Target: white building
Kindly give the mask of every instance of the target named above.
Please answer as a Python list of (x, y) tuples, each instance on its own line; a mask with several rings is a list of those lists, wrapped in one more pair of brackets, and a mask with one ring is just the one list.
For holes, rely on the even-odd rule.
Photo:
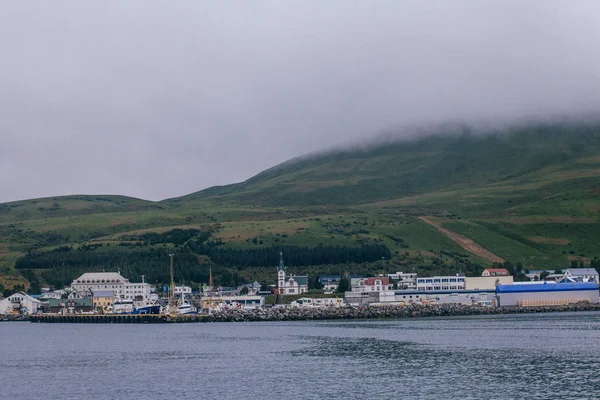
[(0, 314), (36, 314), (40, 308), (41, 302), (23, 292), (18, 292), (0, 301)]
[(572, 268), (567, 270), (564, 275), (564, 279), (571, 280), (577, 282), (593, 282), (597, 284), (599, 283), (599, 275), (597, 271), (593, 268)]
[(175, 286), (174, 291), (175, 295), (187, 294), (191, 294), (192, 292), (192, 288), (188, 286)]
[(308, 276), (286, 276), (285, 267), (283, 260), (282, 253), (280, 253), (280, 262), (278, 268), (278, 282), (277, 293), (281, 295), (291, 295), (300, 294), (304, 293), (308, 291)]
[(343, 298), (313, 298), (303, 297), (291, 303), (291, 307), (340, 307), (346, 304)]
[(145, 301), (151, 301), (151, 285), (145, 282), (139, 283), (131, 283), (117, 272), (94, 272), (84, 274), (72, 282), (71, 287), (72, 291), (76, 293), (75, 297), (92, 297), (93, 292), (100, 291), (112, 291), (116, 299), (128, 299), (135, 300), (137, 296), (141, 296)]
[(438, 276), (426, 278), (417, 278), (417, 290), (422, 291), (429, 291), (452, 290), (465, 290), (465, 276), (456, 276)]

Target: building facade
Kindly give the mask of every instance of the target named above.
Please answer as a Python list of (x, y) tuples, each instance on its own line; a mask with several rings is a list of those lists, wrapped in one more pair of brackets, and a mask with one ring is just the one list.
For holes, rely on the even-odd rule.
[(572, 268), (567, 270), (564, 275), (564, 279), (571, 280), (575, 282), (593, 282), (599, 285), (599, 275), (597, 271), (593, 268)]
[(282, 253), (280, 253), (280, 262), (277, 271), (278, 285), (276, 289), (276, 294), (285, 295), (293, 295), (300, 294), (304, 293), (308, 291), (308, 276), (286, 276), (286, 267), (283, 261)]
[(541, 306), (562, 305), (585, 301), (593, 303), (600, 302), (598, 284), (591, 282), (586, 283), (540, 283), (524, 285), (499, 285), (496, 289), (496, 294), (498, 301), (498, 306), (504, 307), (525, 306)]
[(361, 278), (357, 280), (353, 286), (351, 286), (351, 292), (378, 292), (387, 291), (391, 290), (393, 286), (390, 282), (389, 277), (371, 277), (369, 278)]
[(465, 277), (457, 275), (458, 276), (439, 276), (423, 278), (417, 278), (417, 290), (422, 291), (437, 291), (460, 290), (465, 290)]
[(97, 291), (93, 293), (92, 303), (95, 311), (99, 309), (105, 312), (111, 310), (115, 300), (114, 293), (111, 291)]
[(25, 314), (27, 315), (32, 314), (36, 314), (40, 309), (42, 303), (38, 300), (30, 296), (23, 292), (19, 292), (9, 296), (5, 298), (0, 301), (0, 314)]
[(488, 268), (483, 271), (482, 274), (483, 277), (498, 276), (508, 276), (511, 274), (510, 273), (507, 269), (503, 268)]
[(326, 290), (336, 290), (339, 285), (341, 278), (341, 276), (337, 275), (334, 275), (330, 276), (320, 276), (319, 278), (319, 282), (323, 285), (323, 289)]
[(94, 292), (99, 291), (112, 291), (114, 295), (115, 299), (120, 299), (135, 300), (140, 297), (144, 301), (151, 301), (151, 285), (147, 283), (132, 283), (127, 279), (123, 277), (117, 272), (93, 272), (91, 273), (85, 273), (81, 276), (72, 282), (71, 287), (75, 298), (92, 297)]
[(513, 284), (513, 276), (483, 276), (481, 277), (465, 277), (465, 290), (495, 290), (495, 286), (502, 284), (502, 285)]

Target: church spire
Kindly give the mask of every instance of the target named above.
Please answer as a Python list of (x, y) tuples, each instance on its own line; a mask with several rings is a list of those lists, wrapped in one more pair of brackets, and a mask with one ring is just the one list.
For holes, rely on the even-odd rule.
[(284, 253), (280, 252), (280, 260), (278, 268), (278, 271), (285, 271), (285, 267), (283, 259), (283, 254)]

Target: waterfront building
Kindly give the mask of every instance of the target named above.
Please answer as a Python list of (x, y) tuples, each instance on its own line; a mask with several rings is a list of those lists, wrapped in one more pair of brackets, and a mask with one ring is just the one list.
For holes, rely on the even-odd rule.
[(454, 290), (465, 290), (465, 278), (463, 274), (458, 274), (455, 276), (438, 276), (422, 278), (417, 278), (417, 290), (422, 291), (431, 291)]
[(513, 276), (498, 276), (488, 275), (490, 276), (472, 277), (465, 277), (465, 290), (495, 290), (495, 287), (500, 284), (506, 285), (507, 284), (513, 284)]
[(93, 312), (93, 299), (90, 297), (83, 298), (61, 299), (48, 299), (48, 306), (50, 313), (69, 314), (74, 314), (89, 313)]
[(434, 291), (421, 291), (417, 290), (413, 291), (395, 291), (395, 301), (407, 304), (413, 303), (432, 304), (444, 304), (448, 303), (466, 305), (487, 305), (485, 306), (495, 305), (495, 288), (491, 289), (473, 290), (448, 291), (444, 290)]
[(286, 276), (286, 267), (283, 261), (282, 253), (280, 253), (280, 262), (277, 268), (278, 280), (278, 285), (276, 289), (276, 294), (285, 295), (291, 295), (300, 294), (304, 293), (308, 291), (308, 276)]
[(6, 315), (7, 314), (26, 314), (24, 315), (36, 314), (41, 307), (42, 302), (30, 296), (24, 292), (18, 292), (0, 300), (0, 314)]
[(487, 268), (489, 269), (485, 269), (482, 273), (482, 277), (499, 276), (508, 276), (511, 274), (510, 273), (507, 269), (503, 268)]
[(265, 299), (263, 296), (255, 295), (235, 295), (233, 296), (228, 296), (214, 297), (211, 301), (209, 297), (202, 297), (202, 304), (205, 309), (214, 308), (254, 309), (263, 308)]
[(331, 275), (329, 276), (320, 276), (319, 278), (319, 282), (323, 285), (323, 289), (328, 291), (331, 290), (336, 290), (339, 285), (340, 281), (342, 277), (339, 275)]
[(92, 303), (95, 310), (100, 309), (104, 311), (107, 311), (111, 309), (115, 301), (115, 297), (113, 291), (97, 291), (93, 293)]
[(597, 271), (593, 268), (569, 268), (564, 274), (563, 278), (572, 280), (574, 282), (593, 282), (599, 285), (599, 275)]
[(393, 286), (390, 282), (390, 277), (371, 277), (369, 278), (361, 278), (355, 281), (355, 284), (351, 286), (351, 292), (379, 292), (391, 290)]
[(539, 283), (524, 285), (500, 285), (496, 287), (496, 294), (499, 306), (505, 307), (514, 306), (539, 306), (562, 305), (585, 301), (593, 303), (600, 303), (599, 294), (599, 285), (593, 282), (579, 283), (544, 283)]
[(151, 301), (151, 285), (145, 282), (139, 283), (133, 283), (119, 274), (119, 272), (91, 272), (84, 274), (72, 282), (71, 289), (75, 295), (69, 296), (75, 298), (92, 297), (94, 291), (112, 291), (116, 299), (136, 300), (136, 298), (141, 298), (145, 301)]

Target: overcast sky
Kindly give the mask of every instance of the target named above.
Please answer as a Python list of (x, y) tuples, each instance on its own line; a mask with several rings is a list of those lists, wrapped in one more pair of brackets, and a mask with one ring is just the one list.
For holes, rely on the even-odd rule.
[(68, 194), (121, 194), (155, 200), (187, 194), (207, 187), (241, 181), (269, 167), (295, 156), (373, 136), (389, 127), (454, 120), (503, 119), (596, 111), (600, 108), (600, 1), (469, 1), (283, 0), (263, 1), (89, 1), (49, 2), (2, 1), (0, 13), (0, 201)]

